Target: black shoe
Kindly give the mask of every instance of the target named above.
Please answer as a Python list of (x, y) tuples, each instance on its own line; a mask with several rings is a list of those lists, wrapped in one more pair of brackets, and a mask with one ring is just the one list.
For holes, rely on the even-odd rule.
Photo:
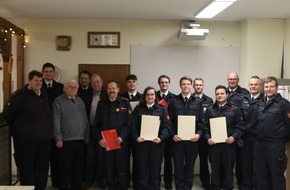
[(107, 185), (103, 183), (98, 183), (97, 187), (98, 185), (98, 188), (102, 189), (106, 189), (107, 187)]
[(83, 183), (81, 186), (81, 190), (86, 190), (90, 188), (91, 186), (91, 184), (87, 183)]
[(171, 190), (172, 189), (172, 185), (170, 184), (165, 184), (165, 189), (167, 190)]
[(206, 190), (210, 190), (210, 185), (209, 184), (207, 185), (202, 185), (202, 187)]

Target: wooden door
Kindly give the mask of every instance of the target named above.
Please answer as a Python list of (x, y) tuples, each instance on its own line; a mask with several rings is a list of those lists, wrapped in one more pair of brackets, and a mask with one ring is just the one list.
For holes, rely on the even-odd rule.
[(130, 74), (130, 65), (106, 65), (100, 64), (102, 65), (96, 64), (79, 64), (79, 74), (82, 70), (86, 70), (93, 74), (95, 73), (100, 75), (103, 81), (103, 87), (106, 88), (107, 83), (111, 80), (115, 80), (120, 86), (120, 93), (126, 92), (126, 83), (125, 79), (128, 74)]

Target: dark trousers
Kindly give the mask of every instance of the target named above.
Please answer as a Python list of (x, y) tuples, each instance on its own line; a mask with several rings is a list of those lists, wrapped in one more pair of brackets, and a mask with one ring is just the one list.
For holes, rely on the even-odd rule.
[(104, 159), (104, 152), (102, 148), (101, 148), (96, 140), (96, 136), (94, 134), (92, 130), (90, 132), (89, 142), (86, 147), (86, 161), (84, 173), (84, 182), (88, 184), (91, 184), (95, 182), (100, 183), (104, 183), (105, 174)]
[(242, 160), (242, 151), (243, 147), (239, 147), (237, 144), (236, 147), (237, 145), (236, 150), (236, 158), (235, 173), (237, 181), (237, 185), (240, 187), (241, 186), (243, 181), (242, 174), (242, 167), (243, 169)]
[(126, 190), (128, 189), (127, 184), (128, 186), (127, 179), (127, 172), (128, 148), (128, 144), (127, 139), (124, 139), (122, 143), (121, 144), (121, 149), (114, 150), (110, 151), (107, 151), (104, 153), (106, 173), (106, 179), (107, 185), (109, 190)]
[[(212, 170), (211, 175), (211, 189), (214, 190), (220, 190), (222, 186), (224, 190), (232, 190), (234, 187), (234, 176), (233, 171), (235, 162), (236, 150), (236, 143), (231, 144), (223, 143), (219, 143), (208, 147), (210, 148), (209, 149), (209, 162), (210, 160)], [(224, 174), (223, 179), (221, 182), (221, 178), (220, 174), (222, 173)]]
[(83, 140), (73, 140), (71, 141), (63, 141), (63, 147), (58, 149), (59, 174), (59, 189), (62, 190), (79, 190), (82, 182), (83, 172), (85, 161), (85, 146)]
[(36, 190), (43, 190), (46, 188), (48, 176), (49, 164), (49, 159), (50, 145), (49, 141), (44, 143), (40, 143), (26, 142), (20, 141), (16, 138), (13, 138), (15, 152), (14, 156), (16, 165), (19, 169), (20, 175), (20, 185), (34, 185)]
[(198, 142), (198, 149), (200, 164), (200, 168), (199, 172), (200, 176), (199, 177), (202, 183), (202, 187), (207, 188), (209, 187), (210, 181), (210, 175), (208, 165), (208, 152), (209, 146), (206, 140), (202, 138), (200, 138)]
[(191, 190), (193, 185), (194, 175), (194, 167), (195, 161), (197, 157), (198, 151), (198, 146), (196, 142), (186, 141), (182, 141), (180, 142), (175, 142), (173, 146), (173, 153), (174, 169), (175, 173), (174, 174), (175, 180), (176, 190)]
[[(136, 189), (138, 181), (138, 170), (136, 158), (135, 142), (136, 141), (131, 138), (128, 138), (128, 151), (127, 168), (127, 176), (128, 176), (127, 180), (127, 184), (128, 188), (130, 185), (131, 179), (132, 177), (133, 188), (135, 188)], [(131, 154), (132, 156), (132, 167), (131, 164)]]
[(164, 156), (164, 182), (166, 186), (170, 186), (172, 185), (173, 175), (173, 145), (174, 141), (170, 138), (165, 141)]
[(157, 144), (150, 141), (146, 141), (144, 142), (135, 144), (136, 150), (136, 157), (138, 168), (138, 184), (137, 189), (140, 190), (160, 190), (160, 178), (161, 166), (163, 157), (163, 153), (165, 145), (164, 141), (158, 144)]
[(242, 169), (242, 178), (243, 180), (241, 186), (241, 190), (253, 190), (254, 186), (254, 164), (253, 166), (254, 158), (254, 149), (256, 141), (256, 137), (252, 136), (248, 136), (244, 138), (244, 140), (241, 158), (243, 168)]
[(287, 157), (285, 153), (286, 149), (286, 143), (281, 141), (282, 142), (273, 142), (275, 141), (267, 142), (261, 142), (258, 139), (256, 142), (254, 154), (254, 165), (256, 184), (256, 190), (286, 190), (286, 182), (284, 174), (287, 166)]
[(58, 180), (59, 178), (58, 173), (59, 175), (58, 167), (57, 152), (56, 141), (53, 139), (51, 139), (50, 142), (50, 166), (51, 182), (53, 187), (58, 187)]

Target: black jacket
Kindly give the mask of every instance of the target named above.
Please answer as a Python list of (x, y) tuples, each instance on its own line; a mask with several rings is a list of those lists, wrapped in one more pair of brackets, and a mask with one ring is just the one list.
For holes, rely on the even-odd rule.
[[(93, 99), (94, 93), (92, 88), (89, 88), (91, 89), (85, 91), (84, 93), (80, 94), (80, 99), (81, 97), (84, 102), (86, 107), (86, 112), (89, 122), (90, 120), (90, 116), (91, 106)], [(100, 93), (100, 101), (108, 99), (108, 96), (106, 92), (102, 89)]]
[(166, 109), (162, 106), (155, 104), (151, 107), (153, 108), (148, 109), (147, 106), (142, 105), (136, 106), (136, 108), (134, 110), (132, 120), (131, 135), (134, 140), (135, 140), (140, 136), (141, 126), (142, 115), (148, 115), (159, 116), (160, 124), (158, 133), (158, 137), (163, 141), (169, 137), (170, 127), (171, 125), (168, 113)]
[(264, 95), (265, 94), (260, 93), (259, 97), (258, 97), (252, 101), (251, 98), (251, 94), (248, 94), (244, 95), (242, 103), (240, 108), (241, 110), (245, 126), (244, 130), (245, 128), (244, 136), (257, 136), (257, 126), (258, 108), (258, 104), (259, 100), (263, 99)]
[(290, 105), (289, 101), (285, 99), (278, 93), (278, 94), (273, 97), (268, 103), (266, 103), (267, 99), (267, 97), (265, 97), (261, 100), (259, 101), (258, 106), (258, 112), (259, 110), (258, 119), (257, 131), (258, 135), (258, 140), (284, 141), (288, 141), (290, 136)]
[(241, 137), (243, 133), (244, 129), (244, 127), (241, 113), (240, 109), (236, 106), (229, 103), (227, 103), (220, 109), (216, 101), (213, 105), (208, 108), (207, 109), (205, 113), (205, 125), (206, 129), (205, 138), (207, 141), (210, 137), (211, 139), (210, 128), (210, 118), (225, 117), (226, 117), (226, 121), (227, 133), (228, 137), (232, 136), (235, 140)]
[(132, 100), (130, 98), (128, 92), (127, 92), (120, 94), (120, 96), (125, 98), (129, 100), (130, 101), (139, 101), (141, 99), (142, 95), (141, 93), (137, 92), (135, 96), (134, 96)]
[(41, 89), (47, 94), (48, 98), (49, 107), (52, 108), (52, 104), (55, 98), (62, 94), (63, 94), (63, 89), (64, 85), (63, 84), (58, 82), (54, 80), (52, 82), (52, 86), (49, 90), (48, 88), (44, 80), (43, 80)]
[(240, 107), (242, 103), (243, 96), (249, 93), (250, 92), (246, 89), (239, 86), (238, 86), (236, 90), (234, 92), (230, 92), (230, 90), (231, 89), (227, 88), (228, 97), (227, 101), (232, 104), (237, 106)]
[(130, 128), (132, 110), (131, 109), (130, 103), (127, 99), (118, 96), (116, 100), (112, 102), (108, 99), (100, 101), (98, 104), (95, 123), (95, 127), (97, 131), (97, 139), (98, 141), (102, 139), (101, 132), (102, 130), (115, 129), (117, 130), (118, 136), (122, 138), (123, 140), (128, 137)]
[(40, 97), (36, 94), (26, 86), (25, 87), (13, 93), (10, 98), (8, 102), (5, 106), (3, 110), (3, 115), (7, 121), (10, 126), (12, 131), (12, 135), (20, 141), (27, 142), (35, 142), (39, 143), (44, 142), (48, 142), (52, 134), (52, 125), (50, 112), (47, 95), (41, 90)]
[(177, 134), (178, 115), (192, 115), (196, 116), (196, 128), (195, 133), (200, 135), (201, 137), (204, 131), (204, 124), (203, 120), (204, 118), (202, 102), (198, 99), (195, 96), (191, 95), (186, 104), (181, 93), (176, 98), (172, 99), (169, 104), (169, 108), (168, 108), (172, 124), (171, 132), (171, 136), (173, 136)]

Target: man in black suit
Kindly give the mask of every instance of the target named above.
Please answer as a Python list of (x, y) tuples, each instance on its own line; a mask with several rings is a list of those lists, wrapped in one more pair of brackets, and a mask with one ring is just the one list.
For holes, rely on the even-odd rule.
[(79, 85), (78, 94), (79, 96), (88, 90), (91, 90), (90, 82), (91, 74), (89, 71), (85, 70), (84, 70), (80, 72), (79, 75)]
[[(200, 163), (199, 177), (202, 183), (202, 187), (207, 190), (210, 189), (210, 174), (208, 164), (208, 156), (209, 146), (203, 135), (203, 138), (200, 138), (198, 142), (198, 151)], [(205, 113), (206, 109), (213, 104), (213, 99), (203, 93), (204, 86), (204, 82), (202, 78), (195, 78), (193, 84), (194, 92), (194, 96), (202, 101), (204, 111), (203, 109), (204, 114)]]
[[(173, 142), (172, 138), (168, 138), (167, 140), (166, 138), (164, 153), (164, 177), (165, 189), (172, 189), (173, 171), (173, 166), (172, 162), (173, 162), (172, 154), (173, 148), (172, 149), (173, 143)], [(170, 92), (169, 89), (170, 84), (170, 80), (169, 76), (165, 75), (162, 75), (158, 77), (158, 82), (160, 89), (161, 90), (157, 91), (157, 97), (159, 101), (159, 104), (163, 105), (167, 110), (168, 106), (168, 105), (171, 99), (175, 98), (176, 95)]]
[[(52, 109), (52, 104), (55, 98), (60, 95), (63, 94), (63, 84), (58, 82), (54, 80), (55, 74), (55, 67), (52, 63), (46, 62), (48, 63), (43, 64), (42, 69), (43, 80), (41, 88), (44, 92), (46, 92), (48, 99), (50, 110)], [(56, 143), (54, 139), (52, 138), (51, 137), (50, 148), (50, 166), (51, 178), (52, 186), (54, 187), (58, 187), (58, 181), (57, 183), (58, 176), (57, 157), (56, 153), (57, 151)]]

